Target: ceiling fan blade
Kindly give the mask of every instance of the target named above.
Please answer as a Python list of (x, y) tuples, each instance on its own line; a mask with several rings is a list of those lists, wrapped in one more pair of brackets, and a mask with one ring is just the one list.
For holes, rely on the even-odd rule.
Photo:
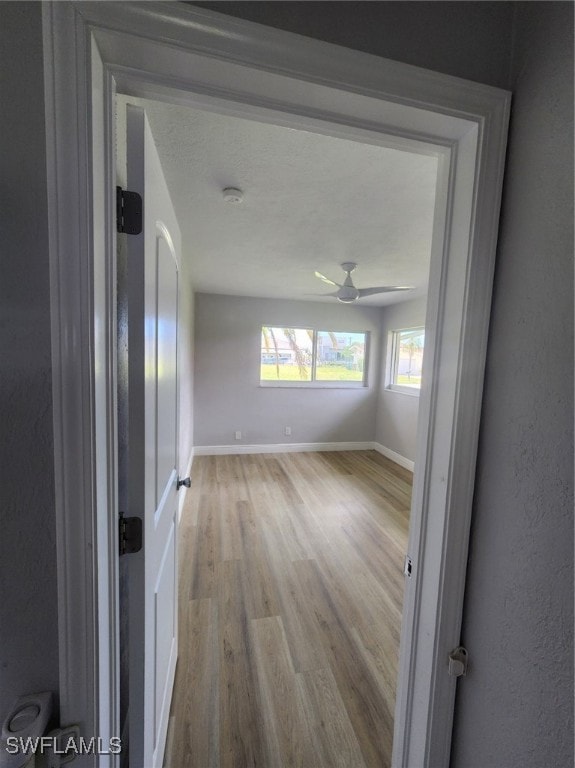
[(315, 276), (323, 281), (328, 284), (333, 286), (340, 287), (342, 286), (340, 284), (333, 281), (317, 271), (314, 272)]
[(382, 287), (375, 287), (362, 289), (358, 289), (359, 291), (359, 298), (363, 297), (387, 292), (400, 291), (412, 290), (414, 288), (411, 286), (386, 286)]
[(339, 292), (339, 291), (335, 292), (320, 294), (315, 294), (317, 293), (311, 294), (305, 294), (306, 296), (325, 297), (337, 297)]

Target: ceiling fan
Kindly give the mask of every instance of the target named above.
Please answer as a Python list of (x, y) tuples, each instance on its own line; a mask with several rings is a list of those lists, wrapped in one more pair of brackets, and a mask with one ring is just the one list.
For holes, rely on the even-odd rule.
[(359, 289), (354, 286), (351, 275), (358, 265), (352, 262), (343, 262), (341, 267), (347, 275), (342, 285), (334, 281), (315, 270), (315, 276), (330, 285), (337, 287), (337, 291), (322, 295), (335, 297), (340, 301), (346, 303), (351, 303), (363, 297), (387, 292), (411, 290), (412, 286), (384, 286)]

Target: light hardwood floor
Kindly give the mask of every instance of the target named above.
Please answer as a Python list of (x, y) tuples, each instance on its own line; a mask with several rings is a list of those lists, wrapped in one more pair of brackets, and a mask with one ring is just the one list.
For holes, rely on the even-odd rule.
[(390, 765), (403, 586), (403, 559), (406, 550), (412, 474), (373, 451), (197, 457), (194, 461), (192, 490), (188, 492), (180, 529), (180, 614), (179, 657), (165, 760), (166, 768), (285, 768), (385, 768)]

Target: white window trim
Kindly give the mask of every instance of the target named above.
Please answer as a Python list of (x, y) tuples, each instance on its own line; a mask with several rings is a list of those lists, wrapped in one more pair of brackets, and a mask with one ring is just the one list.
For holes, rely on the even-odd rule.
[(310, 390), (325, 389), (334, 389), (357, 390), (363, 391), (369, 388), (367, 384), (365, 385), (360, 382), (345, 382), (337, 381), (333, 382), (325, 381), (302, 381), (300, 382), (296, 381), (282, 380), (272, 381), (260, 380), (258, 386), (262, 388), (312, 389)]
[(424, 326), (415, 326), (406, 328), (394, 329), (388, 333), (387, 346), (386, 375), (386, 390), (414, 397), (420, 397), (421, 387), (412, 387), (395, 383), (396, 374), (399, 361), (399, 334), (405, 331), (416, 330), (426, 331)]
[(411, 388), (406, 386), (394, 384), (389, 384), (386, 388), (386, 390), (394, 393), (401, 394), (413, 397), (420, 398), (420, 389), (415, 387)]

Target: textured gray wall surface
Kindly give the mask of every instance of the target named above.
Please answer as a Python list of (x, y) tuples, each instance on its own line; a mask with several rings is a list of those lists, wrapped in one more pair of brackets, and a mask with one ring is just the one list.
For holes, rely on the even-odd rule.
[[(198, 293), (196, 297), (195, 364), (195, 446), (321, 442), (373, 441), (374, 437), (374, 422), (379, 382), (380, 308), (334, 303), (305, 302), (237, 297)], [(261, 337), (261, 325), (276, 325), (280, 327), (308, 327), (320, 330), (347, 331), (369, 331), (371, 335), (368, 387), (354, 388), (315, 388), (263, 387), (259, 386)], [(292, 427), (292, 437), (284, 437), (284, 426)], [(242, 439), (237, 441), (233, 438), (236, 430), (242, 431)]]
[(463, 633), (472, 660), (468, 677), (459, 683), (452, 766), (464, 768), (536, 768), (573, 765), (573, 151), (573, 7), (572, 3), (518, 3), (512, 89), (514, 96), (489, 345)]
[(193, 2), (194, 5), (387, 58), (499, 87), (507, 88), (514, 2), (485, 1), (447, 2), (440, 0), (424, 0), (416, 2), (349, 2), (342, 0), (328, 3), (321, 1), (225, 1), (221, 2)]
[(0, 387), (0, 585), (0, 719), (17, 695), (47, 690), (58, 692), (58, 649), (54, 491), (48, 251), (41, 14), (37, 3), (0, 3), (0, 99), (1, 108), (0, 141), (0, 225), (1, 237), (0, 322), (2, 345)]
[(422, 299), (397, 304), (382, 308), (382, 356), (381, 360), (382, 370), (377, 408), (375, 441), (412, 461), (415, 460), (417, 436), (417, 425), (419, 406), (419, 396), (394, 391), (387, 388), (386, 371), (388, 354), (389, 336), (392, 331), (411, 328), (425, 325), (426, 300)]

